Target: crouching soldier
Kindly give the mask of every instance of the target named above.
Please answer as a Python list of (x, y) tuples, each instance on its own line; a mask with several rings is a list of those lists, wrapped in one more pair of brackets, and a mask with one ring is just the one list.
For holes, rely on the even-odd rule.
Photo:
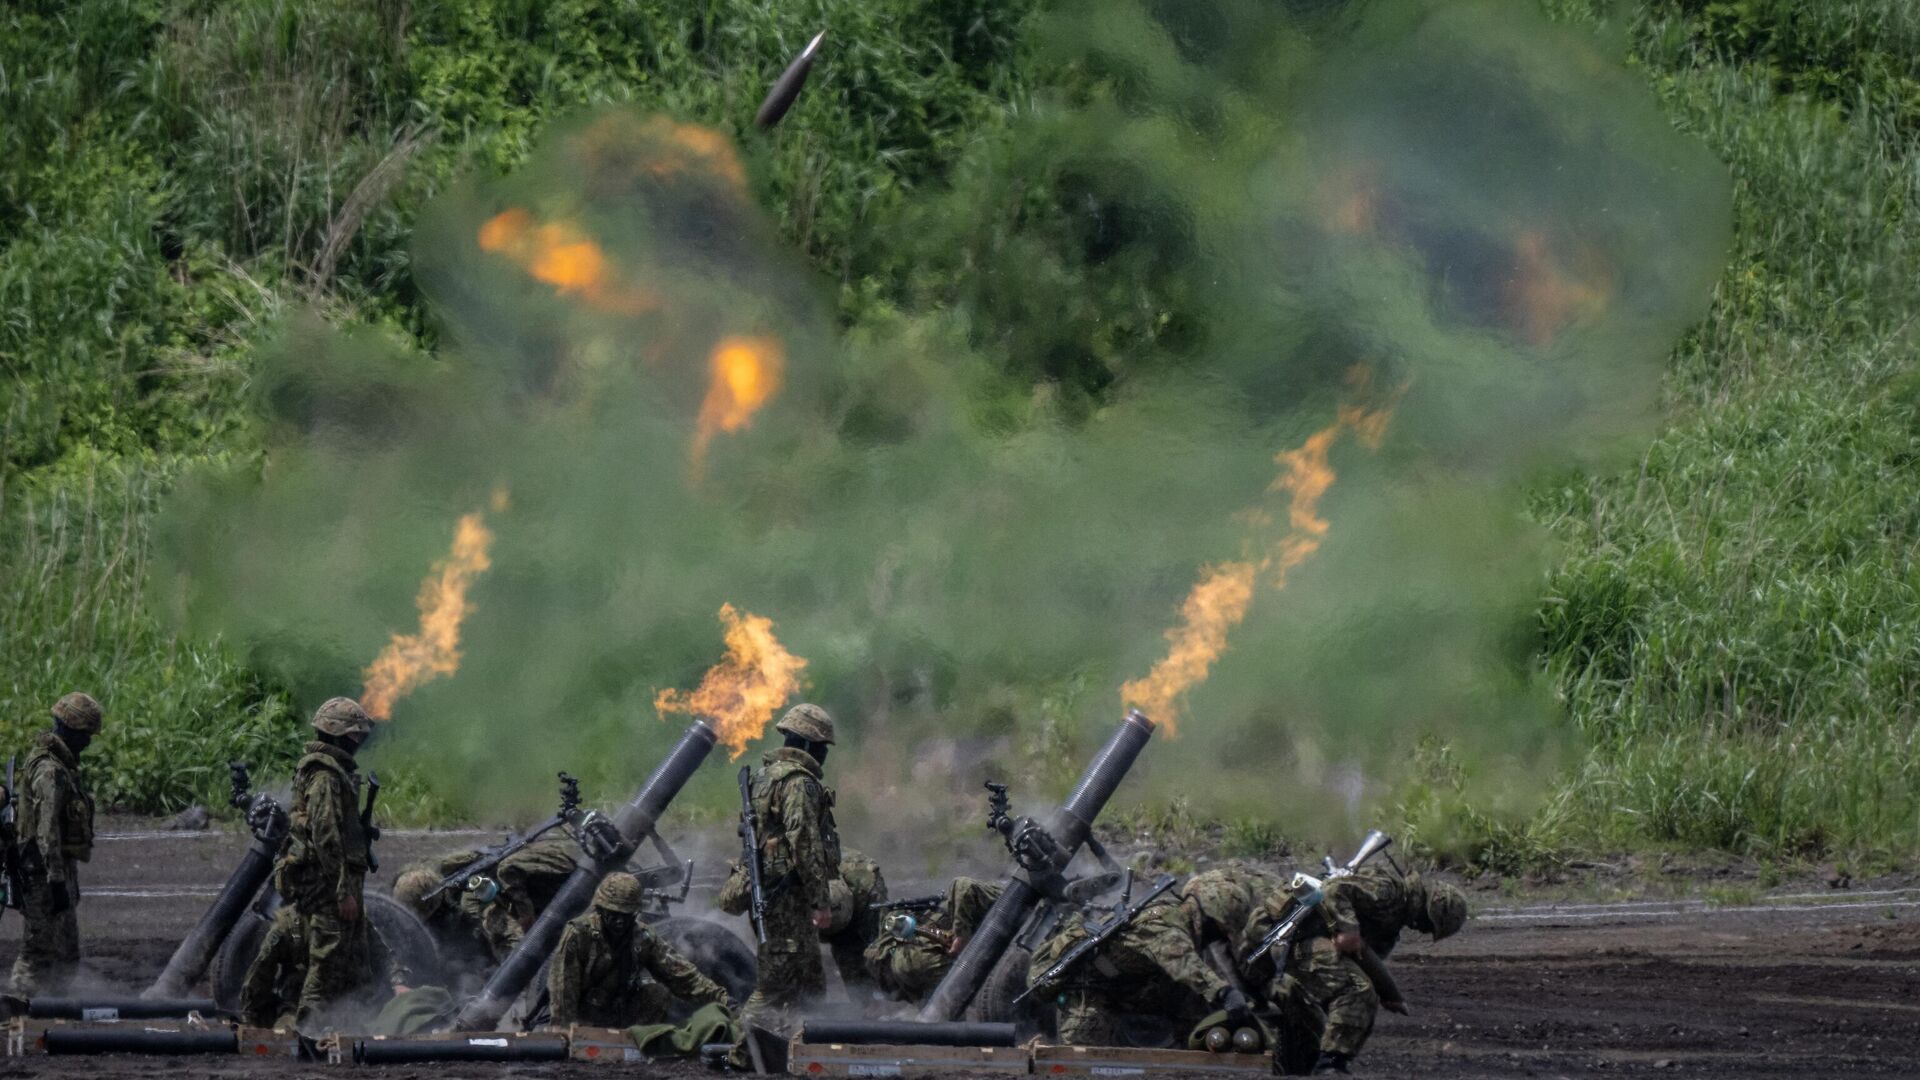
[(884, 920), (879, 934), (863, 955), (869, 977), (879, 990), (895, 1001), (921, 1004), (946, 974), (985, 913), (1000, 896), (1001, 884), (962, 876), (951, 882), (940, 907), (924, 912), (895, 911)]
[(839, 876), (829, 883), (830, 925), (820, 932), (820, 938), (829, 948), (849, 997), (855, 1004), (864, 1004), (879, 996), (873, 980), (866, 970), (864, 954), (882, 932), (882, 914), (873, 907), (888, 900), (888, 888), (880, 867), (875, 861), (854, 849), (842, 848)]
[(12, 970), (12, 991), (21, 996), (58, 994), (67, 988), (78, 968), (80, 948), (76, 909), (80, 897), (77, 864), (91, 859), (95, 806), (78, 773), (78, 758), (101, 728), (102, 710), (94, 698), (79, 692), (67, 694), (52, 706), (52, 729), (36, 735), (18, 782), (17, 830), (23, 894), (18, 901), (26, 922), (20, 951)]
[[(1269, 984), (1267, 997), (1279, 1005), (1291, 1030), (1318, 1034), (1319, 1053), (1312, 1072), (1344, 1074), (1364, 1046), (1382, 1004), (1397, 1012), (1405, 1008), (1392, 987), (1377, 986), (1370, 968), (1387, 978), (1380, 962), (1392, 952), (1403, 928), (1431, 934), (1436, 942), (1459, 932), (1467, 917), (1464, 894), (1450, 885), (1369, 868), (1326, 883), (1322, 905), (1303, 922), (1290, 948), (1284, 976)], [(1242, 938), (1257, 942), (1285, 914), (1293, 895), (1289, 889), (1273, 891), (1252, 916)], [(1395, 995), (1383, 1001), (1383, 991)]]
[[(1223, 1010), (1236, 1027), (1250, 1021), (1250, 999), (1204, 961), (1179, 902), (1163, 895), (1061, 977), (1059, 984), (1039, 990), (1055, 997), (1059, 1037), (1062, 1043), (1089, 1045), (1166, 1045), (1176, 1042), (1213, 1010)], [(1087, 935), (1083, 916), (1076, 914), (1036, 950), (1029, 968), (1029, 979), (1034, 981)], [(1172, 1028), (1155, 1032), (1153, 1040), (1142, 1039), (1150, 1017), (1171, 1023)]]
[(553, 1027), (577, 1025), (622, 1028), (667, 1021), (674, 998), (701, 1005), (727, 1005), (727, 992), (637, 918), (643, 902), (643, 887), (633, 875), (621, 871), (606, 876), (594, 894), (592, 910), (567, 924), (549, 972), (548, 983)]

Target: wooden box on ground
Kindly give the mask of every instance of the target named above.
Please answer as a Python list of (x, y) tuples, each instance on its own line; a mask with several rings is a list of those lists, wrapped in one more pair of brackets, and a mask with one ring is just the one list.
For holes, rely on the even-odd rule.
[(569, 1056), (574, 1060), (594, 1063), (613, 1064), (639, 1063), (647, 1060), (634, 1045), (626, 1030), (577, 1025), (568, 1030)]
[(1029, 1054), (1025, 1047), (967, 1047), (819, 1044), (796, 1042), (790, 1044), (787, 1073), (798, 1076), (910, 1077), (961, 1070), (1005, 1074), (1027, 1074), (1030, 1070)]
[(1195, 1073), (1236, 1073), (1251, 1076), (1269, 1076), (1273, 1074), (1272, 1058), (1267, 1054), (1212, 1053), (1200, 1051), (1076, 1046), (1042, 1046), (1033, 1047), (1031, 1054), (1034, 1073), (1039, 1076), (1094, 1076), (1109, 1077)]

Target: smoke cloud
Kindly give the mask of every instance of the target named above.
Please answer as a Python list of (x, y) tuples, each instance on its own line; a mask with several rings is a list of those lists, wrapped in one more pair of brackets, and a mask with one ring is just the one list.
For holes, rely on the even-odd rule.
[[(846, 328), (753, 200), (757, 148), (666, 118), (613, 110), (563, 126), (518, 173), (446, 196), (420, 229), (416, 257), (444, 334), (430, 357), (369, 331), (290, 323), (257, 380), (264, 463), (196, 477), (168, 508), (155, 592), (190, 628), (219, 632), (311, 703), (351, 688), (390, 635), (415, 625), (414, 597), (460, 518), (505, 488), (512, 504), (489, 517), (491, 567), (471, 583), (459, 671), (401, 699), (378, 752), (406, 763), (450, 802), (480, 812), (544, 802), (555, 768), (581, 773), (594, 799), (622, 799), (683, 726), (654, 715), (658, 691), (692, 687), (725, 650), (716, 613), (726, 604), (767, 618), (845, 734), (831, 764), (850, 814), (884, 803), (895, 826), (945, 822), (987, 774), (1062, 784), (1119, 717), (1121, 684), (1149, 672), (1206, 568), (1256, 555), (1287, 523), (1278, 458), (1337, 420), (1342, 405), (1392, 409), (1377, 437), (1332, 444), (1320, 545), (1278, 584), (1263, 575), (1207, 677), (1180, 697), (1180, 737), (1152, 748), (1122, 796), (1186, 794), (1200, 808), (1338, 826), (1393, 790), (1423, 737), (1449, 741), (1488, 801), (1534, 791), (1561, 724), (1530, 662), (1543, 545), (1519, 501), (1542, 471), (1610, 459), (1651, 431), (1664, 355), (1704, 306), (1726, 250), (1728, 184), (1717, 162), (1666, 124), (1644, 86), (1590, 41), (1510, 4), (1181, 4), (1069, 4), (1037, 31), (1062, 84), (955, 166), (953, 185), (872, 226), (867, 262), (908, 268)], [(725, 770), (707, 769), (693, 800), (726, 798)], [(808, 93), (838, 93), (827, 51)]]

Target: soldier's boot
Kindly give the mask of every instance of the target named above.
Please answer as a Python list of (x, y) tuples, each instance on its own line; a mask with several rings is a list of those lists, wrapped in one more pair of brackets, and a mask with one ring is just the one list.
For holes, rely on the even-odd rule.
[(1312, 1071), (1314, 1075), (1335, 1074), (1349, 1074), (1350, 1056), (1342, 1053), (1322, 1052)]

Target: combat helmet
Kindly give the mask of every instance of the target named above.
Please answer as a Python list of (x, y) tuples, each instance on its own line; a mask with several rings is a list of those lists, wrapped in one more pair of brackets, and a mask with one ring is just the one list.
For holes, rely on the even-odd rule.
[(311, 723), (318, 731), (331, 736), (365, 735), (371, 732), (374, 722), (357, 701), (345, 697), (334, 697), (323, 703), (314, 713)]
[(430, 917), (444, 902), (444, 894), (434, 896), (430, 901), (427, 897), (439, 883), (439, 877), (429, 869), (415, 868), (402, 873), (393, 884), (393, 895), (396, 900), (422, 917)]
[(1445, 883), (1434, 883), (1428, 887), (1426, 906), (1426, 913), (1434, 940), (1438, 941), (1457, 933), (1463, 926), (1467, 917), (1467, 904), (1463, 893), (1453, 885)]
[(50, 709), (52, 716), (68, 729), (77, 732), (92, 734), (100, 730), (103, 715), (101, 707), (95, 699), (83, 692), (72, 692), (59, 699)]
[(825, 709), (809, 703), (801, 703), (788, 710), (776, 724), (776, 730), (788, 734), (794, 735), (812, 742), (830, 745), (834, 743), (834, 722)]
[(644, 890), (638, 880), (630, 873), (616, 872), (606, 876), (595, 891), (592, 902), (594, 907), (629, 915), (638, 913), (642, 906)]

